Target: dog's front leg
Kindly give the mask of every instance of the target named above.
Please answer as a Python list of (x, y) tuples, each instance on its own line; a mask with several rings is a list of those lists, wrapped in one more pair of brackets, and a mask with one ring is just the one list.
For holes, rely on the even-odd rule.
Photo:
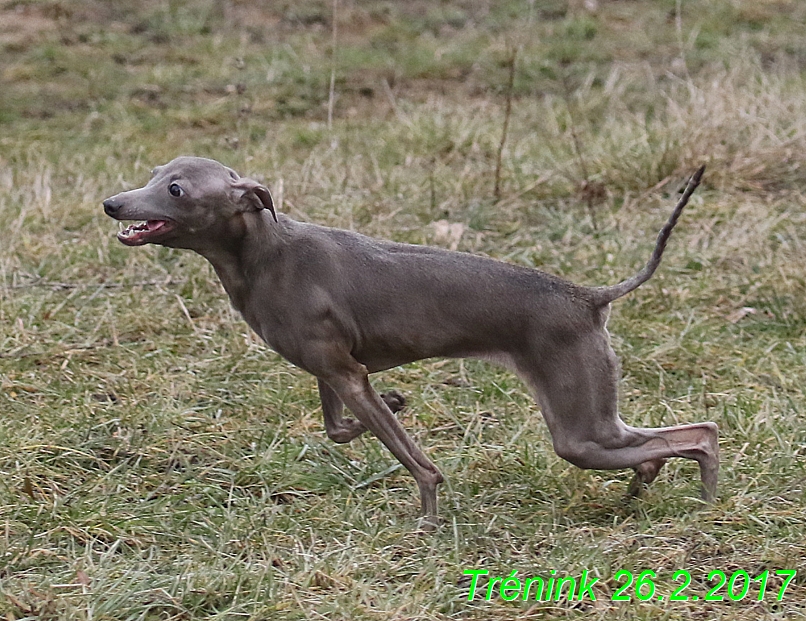
[(325, 429), (329, 438), (337, 443), (347, 443), (362, 434), (367, 428), (358, 420), (342, 417), (343, 403), (334, 390), (321, 379), (317, 379), (320, 398), (323, 410)]
[(320, 394), (332, 403), (328, 390), (322, 390), (323, 383), (331, 390), (335, 397), (348, 407), (362, 425), (376, 436), (412, 474), (418, 485), (421, 497), (422, 529), (431, 530), (437, 526), (437, 486), (445, 479), (437, 468), (414, 442), (391, 411), (386, 403), (370, 385), (367, 372), (363, 365), (354, 362), (350, 369), (336, 374), (329, 374), (324, 380), (320, 379)]
[[(318, 387), (323, 410), (325, 427), (328, 437), (336, 443), (347, 443), (366, 431), (366, 427), (357, 420), (342, 417), (343, 403), (336, 393), (323, 380), (318, 380)], [(380, 394), (380, 396), (389, 409), (395, 414), (406, 406), (406, 398), (396, 390), (391, 390)]]

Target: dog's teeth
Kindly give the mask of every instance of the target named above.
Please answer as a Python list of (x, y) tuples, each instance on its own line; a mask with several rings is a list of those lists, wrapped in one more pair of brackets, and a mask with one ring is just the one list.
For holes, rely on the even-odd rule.
[(128, 226), (124, 226), (124, 223), (119, 223), (121, 228), (118, 235), (125, 237), (130, 237), (136, 233), (145, 229), (145, 223), (129, 224)]

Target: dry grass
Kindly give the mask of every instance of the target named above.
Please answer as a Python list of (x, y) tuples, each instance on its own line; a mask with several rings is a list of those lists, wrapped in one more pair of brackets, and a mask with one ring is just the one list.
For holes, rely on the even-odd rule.
[[(606, 2), (592, 15), (580, 3), (536, 2), (530, 19), (520, 4), (456, 5), (341, 3), (332, 131), (327, 129), (332, 2), (288, 4), (261, 12), (242, 2), (144, 3), (136, 10), (117, 3), (7, 2), (1, 5), (34, 34), (25, 39), (0, 31), (8, 59), (0, 103), (0, 615), (10, 619), (292, 619), (497, 620), (545, 618), (791, 619), (805, 617), (803, 574), (777, 603), (777, 579), (761, 603), (752, 594), (740, 602), (610, 602), (618, 569), (657, 571), (657, 593), (671, 594), (674, 570), (687, 569), (694, 580), (686, 593), (705, 595), (708, 571), (803, 569), (806, 348), (804, 120), (806, 116), (800, 3), (684, 2), (684, 68), (670, 3)], [(183, 152), (211, 156), (267, 181), (290, 216), (404, 241), (457, 246), (593, 284), (615, 283), (644, 262), (685, 174), (702, 161), (709, 167), (652, 282), (615, 306), (609, 326), (623, 365), (622, 414), (633, 425), (663, 425), (708, 419), (720, 424), (723, 465), (719, 502), (707, 508), (697, 500), (696, 464), (673, 460), (641, 501), (624, 497), (630, 473), (580, 471), (557, 458), (536, 407), (516, 377), (473, 361), (428, 361), (383, 373), (375, 383), (407, 394), (404, 422), (447, 476), (440, 495), (444, 526), (432, 537), (413, 532), (417, 510), (413, 480), (372, 437), (339, 447), (324, 436), (314, 382), (261, 345), (230, 308), (210, 267), (198, 257), (161, 248), (127, 249), (116, 242), (99, 200), (145, 181), (149, 167)], [(596, 574), (596, 603), (467, 602), (467, 568), (485, 568), (495, 575)], [(501, 201), (492, 196), (503, 117), (507, 35), (529, 19), (538, 34), (522, 45), (502, 169)], [(571, 115), (591, 180), (604, 187), (594, 231), (572, 137)]]

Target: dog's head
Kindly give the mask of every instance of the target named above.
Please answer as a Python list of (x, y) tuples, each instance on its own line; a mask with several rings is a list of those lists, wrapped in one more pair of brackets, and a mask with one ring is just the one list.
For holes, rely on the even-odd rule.
[(152, 243), (173, 247), (193, 248), (195, 239), (230, 226), (233, 218), (240, 214), (268, 209), (276, 223), (277, 218), (269, 189), (256, 181), (241, 177), (233, 170), (214, 160), (195, 157), (179, 157), (166, 164), (153, 169), (151, 179), (146, 186), (118, 194), (103, 201), (105, 213), (119, 221), (140, 221), (119, 232), (118, 239), (126, 245), (137, 246)]

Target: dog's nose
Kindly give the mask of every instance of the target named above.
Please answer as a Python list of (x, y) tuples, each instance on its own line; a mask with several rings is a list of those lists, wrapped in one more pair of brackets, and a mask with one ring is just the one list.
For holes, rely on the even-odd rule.
[(103, 201), (104, 210), (107, 215), (111, 216), (115, 216), (122, 205), (122, 203), (118, 198), (113, 197), (107, 199)]

